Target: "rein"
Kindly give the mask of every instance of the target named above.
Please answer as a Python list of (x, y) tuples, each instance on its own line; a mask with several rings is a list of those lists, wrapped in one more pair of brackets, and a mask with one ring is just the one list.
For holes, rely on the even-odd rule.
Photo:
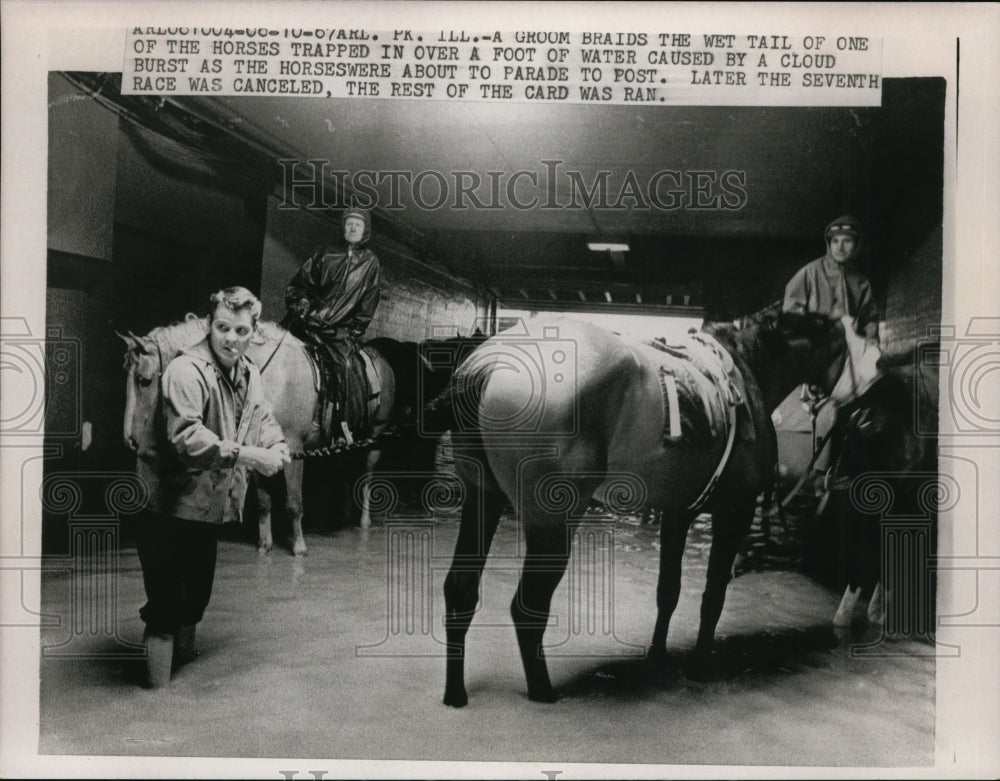
[(268, 357), (259, 370), (262, 375), (263, 373), (275, 356), (289, 332), (285, 329), (273, 350)]
[(808, 463), (801, 476), (794, 486), (780, 503), (782, 508), (787, 508), (793, 499), (799, 492), (807, 479), (811, 473), (820, 453), (823, 451), (835, 428), (832, 427), (818, 442)]
[[(787, 508), (809, 477), (817, 460), (829, 441), (836, 427), (834, 424), (817, 443), (815, 433), (817, 409), (812, 410), (813, 439), (814, 443), (812, 455), (802, 475), (780, 504), (782, 508)], [(832, 399), (837, 390), (843, 383), (844, 376), (849, 378), (850, 395), (852, 400), (857, 399), (870, 388), (877, 378), (870, 380), (864, 385), (860, 384), (858, 373), (850, 346), (846, 344), (844, 359), (845, 365), (837, 382), (824, 401)], [(839, 462), (833, 465), (828, 472), (836, 471)], [(845, 322), (845, 338), (849, 338), (846, 334), (848, 326)]]

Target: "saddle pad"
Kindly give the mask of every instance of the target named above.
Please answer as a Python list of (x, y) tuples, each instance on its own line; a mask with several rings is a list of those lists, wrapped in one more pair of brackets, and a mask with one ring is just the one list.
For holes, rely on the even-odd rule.
[(665, 418), (663, 438), (673, 442), (684, 441), (686, 444), (708, 446), (712, 444), (718, 432), (713, 424), (716, 416), (701, 387), (688, 372), (661, 365), (659, 369), (659, 378), (663, 398)]
[(726, 435), (729, 425), (737, 425), (740, 438), (744, 441), (752, 441), (756, 438), (753, 423), (746, 404), (746, 385), (731, 356), (712, 337), (698, 332), (679, 344), (671, 344), (658, 340), (647, 344), (662, 353), (656, 358), (664, 406), (664, 441), (682, 441), (690, 445), (710, 445), (717, 437)]

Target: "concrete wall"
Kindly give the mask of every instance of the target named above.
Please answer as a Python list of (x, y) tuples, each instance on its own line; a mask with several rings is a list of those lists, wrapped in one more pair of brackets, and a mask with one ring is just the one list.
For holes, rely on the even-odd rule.
[(47, 211), (48, 249), (108, 261), (112, 259), (112, 236), (114, 219), (118, 142), (118, 120), (116, 116), (83, 95), (63, 77), (54, 74), (50, 79), (49, 114), (49, 153)]

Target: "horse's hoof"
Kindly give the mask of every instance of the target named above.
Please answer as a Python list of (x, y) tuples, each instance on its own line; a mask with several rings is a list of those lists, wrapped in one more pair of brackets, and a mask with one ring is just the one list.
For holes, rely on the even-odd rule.
[(715, 666), (711, 656), (693, 656), (687, 667), (686, 675), (689, 680), (700, 682), (704, 682), (712, 680), (715, 676)]
[(305, 543), (301, 542), (293, 545), (293, 554), (297, 557), (306, 555), (307, 549)]
[(646, 662), (651, 665), (661, 666), (665, 664), (667, 660), (667, 654), (665, 648), (658, 646), (650, 646), (647, 651), (646, 658)]
[(258, 553), (262, 555), (267, 554), (271, 552), (273, 546), (269, 544), (265, 545), (262, 544), (258, 546)]
[(468, 702), (467, 692), (463, 691), (456, 694), (447, 692), (446, 691), (443, 701), (444, 704), (450, 707), (460, 708), (466, 706)]
[(557, 702), (558, 696), (553, 689), (549, 688), (544, 690), (535, 692), (529, 691), (529, 699), (536, 702), (551, 704)]

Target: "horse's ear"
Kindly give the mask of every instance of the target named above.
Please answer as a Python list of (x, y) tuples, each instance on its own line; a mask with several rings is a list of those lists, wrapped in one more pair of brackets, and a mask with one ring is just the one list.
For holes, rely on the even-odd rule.
[(192, 312), (188, 312), (185, 317), (185, 320), (189, 322), (200, 320), (202, 319), (196, 314)]
[(114, 332), (117, 336), (125, 342), (128, 348), (132, 349), (135, 345), (135, 339), (131, 335), (127, 335), (123, 334), (115, 329)]
[(150, 352), (144, 339), (145, 338), (135, 335), (131, 330), (128, 333), (133, 340), (135, 349), (144, 354), (149, 354)]

